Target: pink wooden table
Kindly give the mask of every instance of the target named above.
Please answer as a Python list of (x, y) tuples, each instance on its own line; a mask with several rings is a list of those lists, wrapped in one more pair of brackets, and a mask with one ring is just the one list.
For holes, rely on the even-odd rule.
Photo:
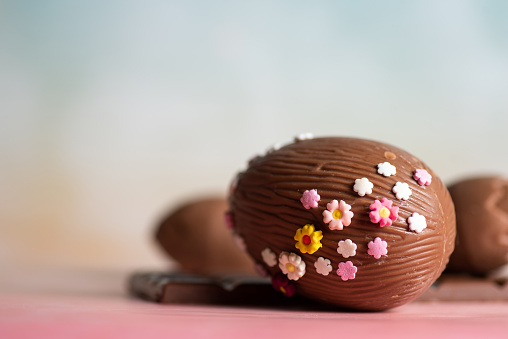
[(319, 338), (326, 334), (339, 338), (508, 338), (508, 302), (415, 302), (387, 312), (377, 313), (362, 313), (319, 311), (304, 311), (281, 308), (277, 309), (194, 305), (163, 305), (132, 298), (122, 288), (125, 276), (119, 275), (115, 279), (104, 278), (104, 274), (95, 274), (70, 272), (65, 274), (42, 275), (33, 284), (12, 280), (0, 284), (0, 338), (158, 338)]

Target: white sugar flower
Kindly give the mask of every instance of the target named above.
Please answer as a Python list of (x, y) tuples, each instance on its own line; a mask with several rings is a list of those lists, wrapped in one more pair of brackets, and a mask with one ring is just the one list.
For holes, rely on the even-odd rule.
[(419, 233), (423, 231), (427, 226), (426, 218), (418, 213), (414, 212), (407, 220), (409, 224), (409, 228), (417, 233)]
[(348, 239), (346, 241), (342, 240), (338, 242), (338, 246), (337, 251), (340, 254), (345, 258), (351, 257), (356, 255), (356, 252), (357, 246), (352, 240)]
[(407, 183), (405, 183), (397, 182), (392, 189), (392, 190), (396, 195), (397, 199), (402, 200), (408, 200), (412, 192)]
[(266, 264), (267, 266), (272, 267), (276, 265), (277, 264), (277, 260), (276, 255), (270, 248), (265, 248), (261, 253), (263, 260)]
[(233, 240), (235, 244), (237, 247), (238, 248), (243, 251), (246, 251), (246, 245), (244, 240), (241, 236), (236, 233), (234, 233), (233, 236)]
[(301, 141), (313, 139), (314, 137), (312, 133), (302, 133), (295, 137), (295, 141)]
[(314, 263), (317, 273), (327, 276), (332, 270), (331, 261), (322, 257), (319, 257), (315, 263)]
[(396, 174), (396, 167), (388, 162), (382, 162), (384, 163), (380, 163), (377, 165), (378, 169), (377, 171), (378, 173), (387, 177)]
[(301, 257), (294, 253), (290, 253), (283, 251), (279, 257), (279, 267), (283, 273), (287, 275), (289, 280), (297, 280), (302, 277), (305, 273), (306, 264)]
[(264, 266), (258, 263), (257, 263), (253, 265), (256, 272), (259, 276), (267, 278), (268, 276), (269, 278), (269, 274), (268, 272)]
[(353, 188), (355, 192), (357, 192), (359, 196), (365, 196), (365, 194), (370, 194), (372, 193), (372, 189), (374, 185), (366, 178), (364, 177), (365, 178), (357, 179), (355, 180), (355, 184)]

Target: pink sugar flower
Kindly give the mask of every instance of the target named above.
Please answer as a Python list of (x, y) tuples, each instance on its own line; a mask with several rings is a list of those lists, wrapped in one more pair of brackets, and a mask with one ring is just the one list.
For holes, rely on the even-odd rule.
[(289, 279), (295, 281), (302, 277), (306, 272), (306, 265), (304, 261), (303, 261), (301, 257), (294, 253), (289, 253), (284, 251), (279, 254), (279, 268), (281, 269), (282, 273), (286, 274)]
[(338, 246), (337, 251), (340, 254), (345, 258), (352, 257), (350, 256), (355, 256), (356, 254), (357, 245), (350, 239), (345, 239), (347, 240), (342, 240), (338, 242)]
[(243, 250), (241, 251), (246, 251), (247, 247), (245, 242), (243, 238), (239, 234), (235, 233), (233, 233), (233, 240), (238, 249)]
[(424, 169), (416, 169), (414, 172), (413, 178), (421, 185), (430, 185), (432, 178), (432, 176)]
[(268, 277), (269, 275), (267, 271), (264, 266), (258, 263), (254, 264), (254, 266), (256, 273), (262, 277)]
[(355, 215), (350, 211), (351, 207), (350, 205), (341, 200), (340, 203), (336, 200), (332, 200), (331, 202), (327, 204), (327, 210), (323, 211), (323, 219), (324, 223), (328, 223), (331, 230), (342, 230), (344, 226), (349, 226), (351, 222), (352, 217)]
[(355, 276), (357, 271), (357, 267), (353, 265), (354, 264), (350, 261), (345, 261), (347, 262), (341, 262), (338, 264), (337, 275), (339, 275), (343, 281), (346, 281), (350, 279), (355, 279)]
[(398, 217), (399, 206), (392, 206), (393, 202), (389, 199), (383, 198), (381, 202), (376, 199), (374, 203), (370, 205), (371, 212), (370, 213), (370, 219), (372, 223), (380, 223), (380, 227), (388, 226), (392, 225), (392, 221), (396, 220)]
[(368, 254), (373, 256), (374, 258), (379, 259), (382, 255), (386, 255), (387, 253), (387, 242), (378, 237), (377, 237), (373, 240), (375, 241), (370, 241), (368, 244)]
[(224, 215), (225, 225), (226, 223), (227, 228), (231, 230), (232, 228), (233, 230), (234, 226), (233, 216), (231, 212), (226, 212)]
[(318, 194), (316, 189), (311, 189), (313, 190), (306, 190), (303, 194), (300, 200), (303, 205), (306, 209), (314, 208), (318, 207), (318, 202), (320, 199), (320, 195)]

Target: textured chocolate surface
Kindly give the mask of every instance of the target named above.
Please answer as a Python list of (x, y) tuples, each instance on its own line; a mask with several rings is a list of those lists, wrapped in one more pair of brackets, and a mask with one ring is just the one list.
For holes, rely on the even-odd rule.
[(455, 204), (457, 219), (457, 233), (456, 248), (450, 259), (449, 270), (484, 275), (508, 263), (508, 180), (500, 177), (478, 177), (461, 181), (453, 185), (449, 189)]
[[(313, 299), (349, 308), (365, 310), (381, 310), (401, 305), (418, 297), (436, 280), (444, 269), (454, 245), (455, 231), (455, 217), (453, 203), (446, 188), (434, 172), (419, 160), (401, 149), (377, 142), (351, 138), (321, 138), (296, 142), (253, 160), (246, 171), (240, 174), (230, 196), (230, 205), (236, 232), (245, 239), (248, 253), (259, 263), (264, 264), (261, 254), (263, 249), (269, 248), (278, 256), (283, 251), (297, 253), (306, 262), (306, 274), (295, 282), (297, 293)], [(332, 199), (342, 200), (351, 205), (354, 216), (350, 225), (341, 230), (331, 230), (323, 221), (323, 211)], [(371, 222), (369, 215), (369, 207), (375, 199), (390, 198), (399, 209), (399, 216), (391, 226), (382, 227)], [(322, 248), (313, 254), (304, 254), (295, 248), (294, 233), (306, 224), (312, 224), (323, 233)], [(367, 253), (368, 243), (378, 236), (388, 243), (388, 253), (377, 260)], [(427, 227), (420, 234), (409, 230), (407, 219), (414, 212), (424, 215), (427, 221)], [(321, 198), (317, 208), (305, 209), (300, 201), (304, 190), (316, 189)], [(338, 263), (350, 261), (357, 267), (356, 278), (344, 281), (336, 273)], [(337, 252), (338, 241), (350, 239), (357, 244), (356, 255), (347, 259)], [(374, 185), (372, 193), (361, 197), (353, 189), (355, 179), (367, 177)], [(407, 183), (413, 192), (407, 201), (398, 200), (392, 190), (396, 182)], [(432, 183), (428, 186), (420, 186), (413, 178), (414, 169), (426, 169), (432, 176)], [(332, 270), (327, 277), (317, 273), (314, 264), (320, 256), (331, 260)], [(387, 161), (396, 167), (397, 174), (387, 177), (377, 173), (377, 165)], [(264, 265), (271, 275), (281, 273), (278, 265), (271, 267)]]
[(240, 250), (234, 243), (230, 235), (231, 231), (226, 227), (224, 216), (227, 209), (227, 201), (223, 198), (211, 198), (198, 200), (184, 204), (168, 214), (158, 226), (156, 233), (156, 240), (169, 255), (179, 263), (181, 271), (197, 274), (244, 273), (255, 274), (252, 261), (247, 254)]

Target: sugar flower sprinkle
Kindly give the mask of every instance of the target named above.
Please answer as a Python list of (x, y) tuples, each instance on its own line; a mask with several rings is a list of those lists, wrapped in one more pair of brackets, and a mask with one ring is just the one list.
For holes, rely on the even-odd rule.
[(316, 189), (311, 189), (313, 190), (306, 190), (303, 194), (300, 200), (303, 205), (306, 209), (314, 208), (318, 207), (318, 203), (320, 200), (320, 195), (318, 194)]
[(420, 184), (418, 185), (430, 185), (432, 180), (432, 176), (424, 169), (416, 169), (414, 172), (413, 178)]
[(419, 233), (423, 231), (427, 226), (426, 218), (422, 215), (416, 212), (415, 212), (407, 219), (409, 226), (409, 228), (417, 233)]
[(396, 173), (396, 167), (390, 163), (388, 162), (382, 162), (384, 163), (380, 163), (377, 165), (378, 169), (377, 172), (382, 175), (386, 177), (397, 174)]
[(408, 200), (412, 192), (407, 183), (398, 182), (393, 186), (392, 190), (396, 195), (397, 199), (402, 200)]
[(264, 277), (268, 277), (269, 275), (267, 271), (263, 265), (258, 263), (257, 262), (254, 266), (254, 268), (256, 272), (259, 276)]
[(374, 240), (369, 242), (368, 245), (368, 254), (372, 256), (377, 259), (379, 259), (382, 255), (386, 255), (387, 253), (387, 242), (378, 237), (377, 236)]
[(381, 202), (376, 199), (373, 204), (370, 205), (371, 212), (369, 214), (371, 222), (380, 224), (380, 227), (389, 226), (392, 224), (392, 221), (396, 220), (398, 217), (399, 206), (392, 206), (393, 202), (389, 199), (383, 198)]
[(308, 133), (302, 133), (298, 135), (295, 137), (295, 141), (300, 141), (309, 140), (314, 138), (314, 135), (312, 133), (306, 132)]
[(347, 262), (341, 262), (338, 264), (337, 275), (339, 275), (343, 281), (346, 281), (351, 279), (355, 279), (356, 274), (357, 270), (357, 267), (353, 265), (354, 264), (350, 261), (345, 261)]
[(290, 281), (287, 277), (281, 274), (276, 274), (278, 275), (273, 276), (271, 280), (272, 280), (272, 286), (273, 286), (275, 290), (282, 292), (286, 297), (290, 297), (294, 295), (296, 292), (296, 287), (294, 283)]
[(330, 230), (342, 230), (344, 226), (349, 226), (354, 213), (350, 211), (351, 206), (342, 200), (339, 203), (337, 200), (333, 200), (327, 204), (327, 210), (323, 210), (323, 222), (329, 224)]
[(348, 240), (342, 240), (338, 242), (338, 246), (337, 251), (340, 254), (345, 258), (351, 257), (356, 255), (356, 253), (357, 245), (350, 239), (346, 239)]
[(233, 240), (235, 244), (237, 247), (238, 248), (243, 251), (246, 251), (247, 247), (246, 248), (246, 244), (243, 238), (239, 234), (235, 233), (233, 233)]
[(277, 264), (277, 260), (276, 255), (270, 248), (264, 248), (261, 253), (263, 261), (264, 261), (267, 266), (272, 267), (276, 265)]
[(357, 179), (356, 178), (355, 183), (353, 188), (355, 192), (357, 192), (359, 196), (365, 196), (365, 194), (371, 194), (374, 185), (367, 178), (363, 177), (365, 178)]
[(234, 221), (233, 216), (231, 212), (226, 212), (224, 215), (224, 220), (227, 228), (231, 230), (232, 229), (234, 228)]
[(317, 273), (321, 274), (327, 277), (332, 270), (331, 261), (328, 259), (321, 257), (319, 257), (314, 264), (314, 265), (316, 269)]
[(307, 253), (312, 254), (316, 252), (320, 248), (323, 246), (320, 241), (323, 238), (322, 231), (315, 231), (315, 227), (311, 224), (308, 224), (303, 227), (297, 230), (294, 239), (298, 242), (294, 245), (298, 249), (303, 253)]

